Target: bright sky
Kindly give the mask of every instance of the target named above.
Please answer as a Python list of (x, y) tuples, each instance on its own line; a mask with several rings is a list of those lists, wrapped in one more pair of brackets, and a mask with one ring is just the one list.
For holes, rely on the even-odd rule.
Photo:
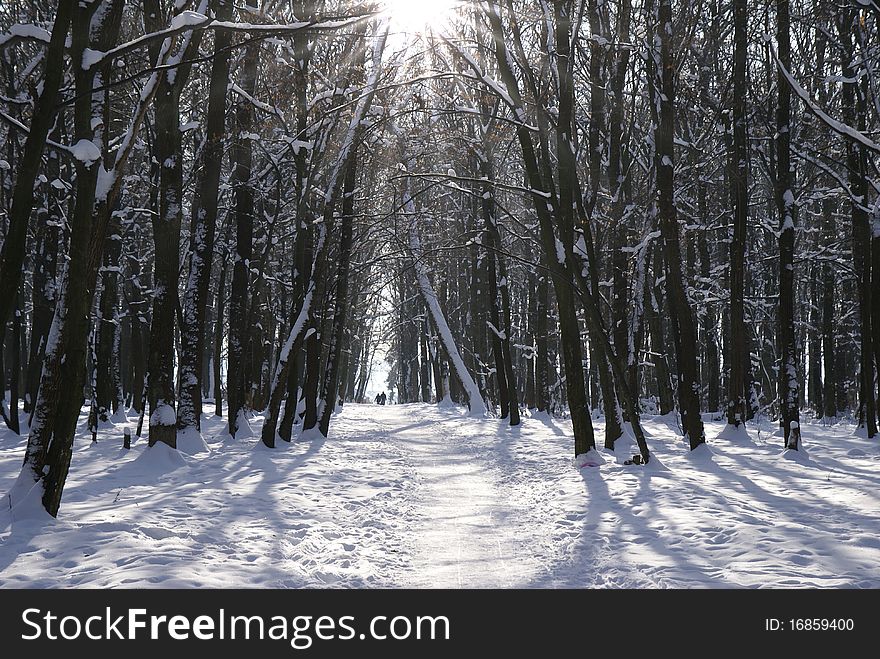
[(437, 28), (447, 21), (458, 3), (454, 0), (385, 0), (386, 10), (390, 16), (392, 31), (413, 34), (417, 34), (425, 31), (427, 27)]

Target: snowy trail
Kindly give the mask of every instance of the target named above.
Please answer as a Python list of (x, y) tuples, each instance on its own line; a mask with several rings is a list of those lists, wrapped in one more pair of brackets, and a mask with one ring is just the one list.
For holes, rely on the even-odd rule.
[[(391, 435), (405, 451), (419, 479), (418, 509), (421, 521), (414, 530), (415, 548), (410, 586), (444, 588), (498, 588), (513, 587), (527, 583), (540, 567), (519, 545), (514, 534), (525, 511), (513, 507), (497, 486), (494, 475), (486, 463), (486, 457), (469, 445), (468, 438), (454, 432), (463, 425), (461, 420), (414, 406), (396, 406), (384, 411), (385, 423), (392, 427)], [(430, 432), (426, 432), (426, 415), (430, 422)]]
[[(797, 461), (784, 458), (772, 423), (738, 441), (715, 439), (724, 423), (707, 421), (708, 446), (691, 454), (668, 417), (648, 417), (644, 423), (654, 458), (646, 468), (621, 464), (634, 448), (623, 445), (617, 453), (602, 452), (602, 464), (577, 470), (573, 465), (571, 427), (567, 420), (527, 417), (517, 430), (498, 419), (470, 417), (463, 409), (421, 405), (349, 405), (333, 420), (330, 439), (300, 437), (269, 451), (259, 441), (261, 416), (251, 417), (249, 432), (234, 440), (224, 435), (225, 420), (203, 417), (204, 445), (189, 441), (190, 454), (136, 442), (130, 451), (121, 450), (122, 430), (137, 424), (136, 416), (101, 429), (98, 444), (90, 443), (84, 410), (59, 520), (48, 519), (38, 506), (20, 513), (0, 505), (0, 587), (223, 587), (654, 588), (737, 587), (880, 587), (880, 444), (853, 435), (853, 425), (803, 424), (805, 453)], [(0, 429), (0, 497), (7, 492), (19, 472), (26, 439)], [(596, 438), (602, 438), (602, 422), (596, 422)]]

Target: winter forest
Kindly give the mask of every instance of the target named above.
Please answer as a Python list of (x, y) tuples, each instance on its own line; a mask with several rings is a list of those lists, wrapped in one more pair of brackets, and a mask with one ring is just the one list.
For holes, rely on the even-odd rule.
[[(748, 586), (880, 586), (878, 396), (880, 337), (880, 2), (857, 0), (0, 0), (0, 412), (0, 585), (95, 585)], [(194, 552), (203, 565), (176, 572), (175, 561)]]

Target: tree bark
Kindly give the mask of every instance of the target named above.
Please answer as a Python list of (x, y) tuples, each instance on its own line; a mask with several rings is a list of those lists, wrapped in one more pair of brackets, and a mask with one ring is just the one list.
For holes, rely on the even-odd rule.
[(325, 376), (320, 413), (319, 430), (324, 437), (328, 437), (331, 416), (335, 410), (339, 393), (341, 365), (347, 321), (347, 313), (350, 305), (349, 294), (349, 279), (353, 244), (354, 204), (355, 189), (357, 181), (357, 159), (356, 145), (351, 154), (345, 176), (340, 233), (335, 307), (333, 319), (333, 327), (330, 340), (327, 372)]
[[(240, 99), (236, 105), (235, 116), (236, 139), (232, 151), (236, 236), (230, 307), (230, 322), (227, 391), (229, 405), (228, 420), (228, 433), (235, 438), (246, 404), (246, 352), (249, 342), (248, 298), (250, 286), (250, 273), (253, 250), (255, 205), (252, 179), (253, 147), (250, 137), (255, 116), (253, 104), (248, 99)], [(240, 78), (240, 87), (248, 96), (253, 97), (255, 90), (260, 48), (259, 42), (252, 42), (246, 47)], [(256, 7), (255, 0), (248, 0), (247, 6)]]
[(27, 230), (34, 202), (34, 184), (42, 163), (42, 154), (55, 117), (59, 109), (58, 98), (60, 86), (64, 76), (65, 43), (76, 4), (75, 0), (59, 0), (51, 35), (46, 54), (42, 89), (36, 102), (24, 148), (17, 166), (18, 174), (16, 178), (6, 232), (0, 257), (0, 345), (3, 345), (7, 321), (16, 303), (18, 290), (21, 283), (24, 260), (28, 251), (26, 247)]
[[(859, 306), (859, 332), (860, 336), (859, 355), (859, 409), (859, 426), (865, 428), (870, 439), (877, 435), (876, 402), (874, 395), (874, 361), (871, 324), (871, 236), (870, 219), (863, 205), (854, 200), (851, 203), (852, 245), (853, 262), (856, 274)], [(858, 15), (858, 11), (848, 10), (839, 15), (839, 30), (843, 44), (842, 59), (843, 74), (845, 81), (843, 85), (842, 106), (844, 123), (864, 132), (866, 120), (865, 101), (857, 92), (858, 84), (852, 62), (855, 55), (853, 44), (853, 33)], [(867, 164), (864, 148), (851, 140), (846, 141), (846, 155), (850, 190), (855, 199), (867, 200), (868, 187), (866, 179)], [(785, 65), (780, 52), (780, 64)]]
[[(576, 175), (570, 140), (572, 101), (570, 76), (564, 75), (561, 80), (559, 124), (561, 128), (557, 138), (561, 148), (559, 166), (560, 190), (558, 200), (552, 189), (552, 181), (546, 180), (539, 164), (530, 132), (525, 126), (526, 118), (518, 83), (509, 59), (501, 19), (492, 3), (486, 7), (496, 46), (495, 50), (498, 67), (507, 90), (517, 122), (516, 132), (523, 156), (527, 179), (532, 192), (532, 199), (539, 222), (541, 243), (554, 285), (559, 310), (562, 348), (566, 379), (566, 388), (575, 441), (575, 456), (587, 453), (596, 446), (586, 395), (580, 327), (576, 314), (568, 261), (573, 258), (574, 226), (573, 218), (575, 205), (573, 179)], [(569, 24), (568, 3), (556, 4), (557, 19), (562, 21), (565, 35)], [(559, 235), (557, 239), (554, 223), (558, 225)], [(567, 60), (562, 68), (569, 66)]]
[(746, 99), (747, 95), (746, 77), (747, 39), (747, 0), (735, 0), (733, 6), (734, 32), (733, 107), (733, 149), (730, 178), (734, 208), (734, 223), (733, 236), (730, 248), (730, 335), (728, 360), (730, 365), (730, 373), (727, 410), (728, 424), (738, 427), (747, 420), (746, 374), (749, 355), (747, 351), (744, 300), (745, 258), (749, 194), (749, 154)]
[[(28, 373), (25, 398), (26, 409), (32, 413), (36, 401), (46, 344), (53, 316), (57, 293), (57, 265), (59, 238), (59, 230), (64, 218), (59, 191), (50, 186), (47, 196), (47, 208), (39, 210), (37, 214), (37, 229), (32, 291), (32, 317), (28, 366)], [(58, 179), (61, 174), (60, 157), (56, 149), (49, 149), (47, 161), (47, 177), (51, 180)], [(61, 138), (60, 131), (53, 131), (53, 138)]]
[[(50, 515), (57, 516), (69, 467), (76, 424), (83, 401), (91, 309), (109, 215), (108, 207), (113, 200), (105, 197), (96, 209), (96, 187), (99, 158), (76, 161), (76, 201), (70, 221), (70, 240), (65, 271), (49, 337), (23, 470), (30, 473), (37, 487), (42, 487), (42, 504)], [(96, 139), (92, 118), (101, 111), (101, 102), (92, 97), (97, 72), (82, 67), (83, 53), (88, 46), (105, 52), (116, 41), (124, 0), (110, 0), (98, 25), (92, 28), (91, 21), (97, 6), (77, 5), (72, 16), (71, 45), (77, 100), (74, 107), (74, 134), (78, 141)], [(125, 158), (127, 151), (116, 157)]]
[[(211, 72), (205, 138), (201, 151), (200, 176), (196, 201), (193, 205), (189, 271), (182, 307), (180, 374), (181, 384), (177, 423), (179, 429), (194, 428), (201, 430), (202, 398), (202, 381), (204, 353), (202, 346), (205, 333), (206, 311), (217, 223), (219, 189), (224, 147), (226, 99), (229, 73), (231, 34), (228, 30), (217, 30), (214, 39), (214, 53)], [(211, 0), (216, 20), (226, 21), (232, 18), (233, 0)]]
[(654, 132), (655, 152), (654, 164), (656, 173), (658, 214), (664, 249), (670, 320), (678, 372), (678, 396), (683, 430), (692, 450), (706, 441), (700, 412), (700, 388), (696, 352), (692, 347), (697, 345), (694, 318), (687, 298), (683, 274), (678, 222), (674, 199), (674, 163), (675, 79), (675, 67), (672, 50), (674, 35), (670, 0), (656, 0), (656, 34), (659, 38), (660, 48), (658, 69), (655, 73), (653, 96), (658, 114)]
[[(795, 211), (791, 154), (791, 88), (780, 70), (777, 81), (777, 101), (776, 142), (777, 157), (775, 191), (780, 225), (779, 248), (780, 252), (779, 269), (779, 350), (781, 357), (779, 391), (785, 446), (790, 449), (798, 450), (800, 442), (799, 405), (799, 389), (794, 310), (794, 273)], [(791, 68), (791, 57), (789, 0), (777, 0), (777, 37), (779, 64), (787, 70)]]

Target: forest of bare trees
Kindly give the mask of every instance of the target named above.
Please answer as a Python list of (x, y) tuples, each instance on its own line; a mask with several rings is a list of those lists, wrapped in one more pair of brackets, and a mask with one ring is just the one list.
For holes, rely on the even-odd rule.
[[(28, 439), (23, 471), (11, 498), (39, 483), (46, 511), (58, 513), (82, 412), (92, 433), (129, 408), (141, 414), (140, 434), (152, 444), (198, 441), (202, 415), (225, 415), (230, 437), (258, 435), (268, 448), (306, 432), (332, 437), (334, 410), (367, 397), (369, 381), (384, 360), (397, 403), (452, 401), (518, 425), (521, 415), (543, 413), (571, 418), (577, 456), (632, 432), (645, 463), (651, 458), (639, 416), (673, 414), (691, 449), (707, 441), (703, 420), (727, 417), (729, 439), (756, 417), (779, 420), (781, 448), (798, 449), (801, 419), (854, 419), (869, 439), (877, 435), (880, 350), (880, 6), (872, 0), (498, 0), (457, 2), (432, 29), (404, 35), (388, 3), (356, 0), (3, 0), (0, 4), (0, 237), (0, 349), (4, 422)], [(249, 430), (254, 412), (265, 414), (262, 429)]]

